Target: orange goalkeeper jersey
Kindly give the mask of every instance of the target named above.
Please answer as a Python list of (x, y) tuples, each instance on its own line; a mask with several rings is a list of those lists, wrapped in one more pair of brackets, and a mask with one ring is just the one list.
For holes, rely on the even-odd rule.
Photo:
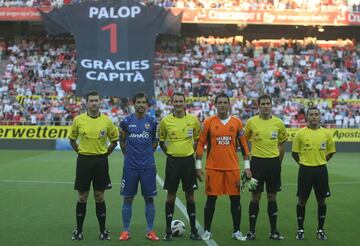
[[(231, 116), (228, 122), (224, 125), (222, 121), (216, 116), (213, 116), (208, 118), (203, 122), (202, 129), (197, 147), (197, 154), (202, 155), (206, 144), (207, 150), (206, 169), (225, 170), (239, 170), (239, 165), (237, 151), (237, 143), (241, 144), (242, 150), (244, 155), (248, 155), (249, 152), (245, 136), (244, 137), (243, 126), (241, 120), (235, 117)], [(237, 139), (241, 140), (238, 142)]]

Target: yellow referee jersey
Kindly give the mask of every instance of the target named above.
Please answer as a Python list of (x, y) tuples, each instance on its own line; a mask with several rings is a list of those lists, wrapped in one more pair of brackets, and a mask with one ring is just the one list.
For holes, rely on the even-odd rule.
[(173, 114), (169, 114), (161, 120), (159, 127), (159, 140), (163, 142), (167, 141), (167, 154), (177, 157), (185, 157), (194, 154), (193, 142), (199, 138), (200, 124), (198, 120), (195, 116), (190, 114), (186, 114), (181, 118), (176, 118)]
[(99, 117), (94, 118), (90, 117), (87, 113), (84, 113), (75, 117), (72, 125), (71, 132), (69, 138), (73, 140), (79, 139), (79, 146), (78, 153), (85, 155), (101, 155), (107, 153), (108, 140), (111, 142), (118, 140), (119, 136), (118, 129), (113, 123), (110, 118), (103, 114), (100, 114)]
[(273, 158), (279, 156), (279, 144), (280, 144), (286, 141), (288, 137), (285, 126), (281, 119), (277, 117), (273, 116), (269, 119), (265, 120), (257, 115), (252, 117), (246, 122), (245, 131), (245, 135), (247, 139), (251, 142), (251, 155), (256, 157), (265, 158)]
[(321, 127), (319, 129), (313, 130), (307, 127), (306, 127), (299, 130), (296, 135), (293, 141), (292, 148), (292, 152), (299, 153), (300, 158), (299, 163), (306, 166), (317, 166), (326, 164), (326, 156), (330, 153), (336, 153), (335, 143), (332, 137), (330, 132), (326, 129)]

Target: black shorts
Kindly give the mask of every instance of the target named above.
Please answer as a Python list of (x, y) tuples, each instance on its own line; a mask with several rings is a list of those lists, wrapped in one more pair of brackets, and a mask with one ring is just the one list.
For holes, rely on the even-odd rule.
[(264, 182), (266, 185), (266, 189), (267, 193), (276, 193), (281, 191), (281, 163), (279, 157), (271, 158), (261, 158), (253, 156), (251, 159), (250, 165), (252, 174), (252, 177), (258, 180), (258, 185), (255, 190), (251, 191), (255, 193), (260, 193), (264, 191)]
[(77, 158), (76, 176), (74, 189), (80, 191), (89, 191), (90, 189), (91, 181), (93, 184), (93, 189), (97, 191), (101, 191), (112, 188), (109, 173), (108, 159), (106, 155), (100, 155), (96, 156), (84, 155), (79, 154)]
[(184, 191), (189, 192), (198, 189), (196, 177), (195, 160), (193, 156), (183, 157), (178, 157), (168, 156), (166, 162), (165, 179), (164, 184), (164, 188), (170, 192), (177, 192), (180, 181), (180, 179), (182, 183), (182, 187)]
[(316, 166), (309, 166), (299, 165), (298, 178), (298, 182), (297, 195), (300, 199), (307, 200), (309, 197), (313, 187), (315, 192), (316, 197), (323, 198), (331, 196), (330, 192), (328, 174), (327, 167), (326, 165)]

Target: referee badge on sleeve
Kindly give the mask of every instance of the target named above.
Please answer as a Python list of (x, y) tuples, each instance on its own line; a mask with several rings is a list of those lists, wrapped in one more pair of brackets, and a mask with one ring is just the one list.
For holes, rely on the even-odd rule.
[(106, 130), (104, 129), (102, 129), (99, 134), (99, 137), (102, 138), (106, 136)]
[(326, 150), (326, 142), (321, 142), (320, 146), (321, 150)]
[(192, 138), (193, 136), (193, 128), (189, 128), (187, 132), (189, 134), (187, 134), (189, 138)]
[(272, 131), (271, 134), (271, 139), (273, 140), (277, 139), (278, 135), (278, 132), (276, 131)]

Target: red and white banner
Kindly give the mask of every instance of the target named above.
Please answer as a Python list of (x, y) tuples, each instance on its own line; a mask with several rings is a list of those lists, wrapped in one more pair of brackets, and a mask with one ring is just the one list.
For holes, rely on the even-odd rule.
[[(182, 23), (191, 23), (236, 24), (261, 24), (284, 25), (327, 25), (331, 26), (344, 25), (360, 25), (360, 13), (353, 13), (348, 11), (344, 12), (339, 11), (335, 12), (317, 11), (317, 12), (302, 10), (303, 11), (287, 10), (280, 11), (268, 10), (253, 10), (247, 11), (232, 9), (184, 9)], [(30, 8), (22, 7), (18, 8), (10, 7), (0, 7), (0, 21), (40, 21), (41, 19), (37, 8)], [(179, 13), (182, 9), (174, 8), (171, 10), (175, 13)]]
[[(41, 21), (40, 14), (37, 8), (21, 7), (18, 8), (14, 7), (0, 7), (0, 21)], [(49, 10), (49, 8), (44, 8), (46, 9), (41, 8), (44, 10)]]
[[(185, 23), (206, 23), (250, 24), (300, 25), (327, 25), (331, 26), (344, 25), (360, 25), (360, 13), (342, 12), (339, 11), (335, 12), (331, 12), (319, 11), (317, 12), (301, 10), (303, 11), (287, 10), (280, 11), (268, 10), (254, 10), (244, 11), (232, 9), (185, 9), (184, 12), (182, 22)], [(175, 13), (181, 12), (181, 9), (174, 9), (171, 10)]]

